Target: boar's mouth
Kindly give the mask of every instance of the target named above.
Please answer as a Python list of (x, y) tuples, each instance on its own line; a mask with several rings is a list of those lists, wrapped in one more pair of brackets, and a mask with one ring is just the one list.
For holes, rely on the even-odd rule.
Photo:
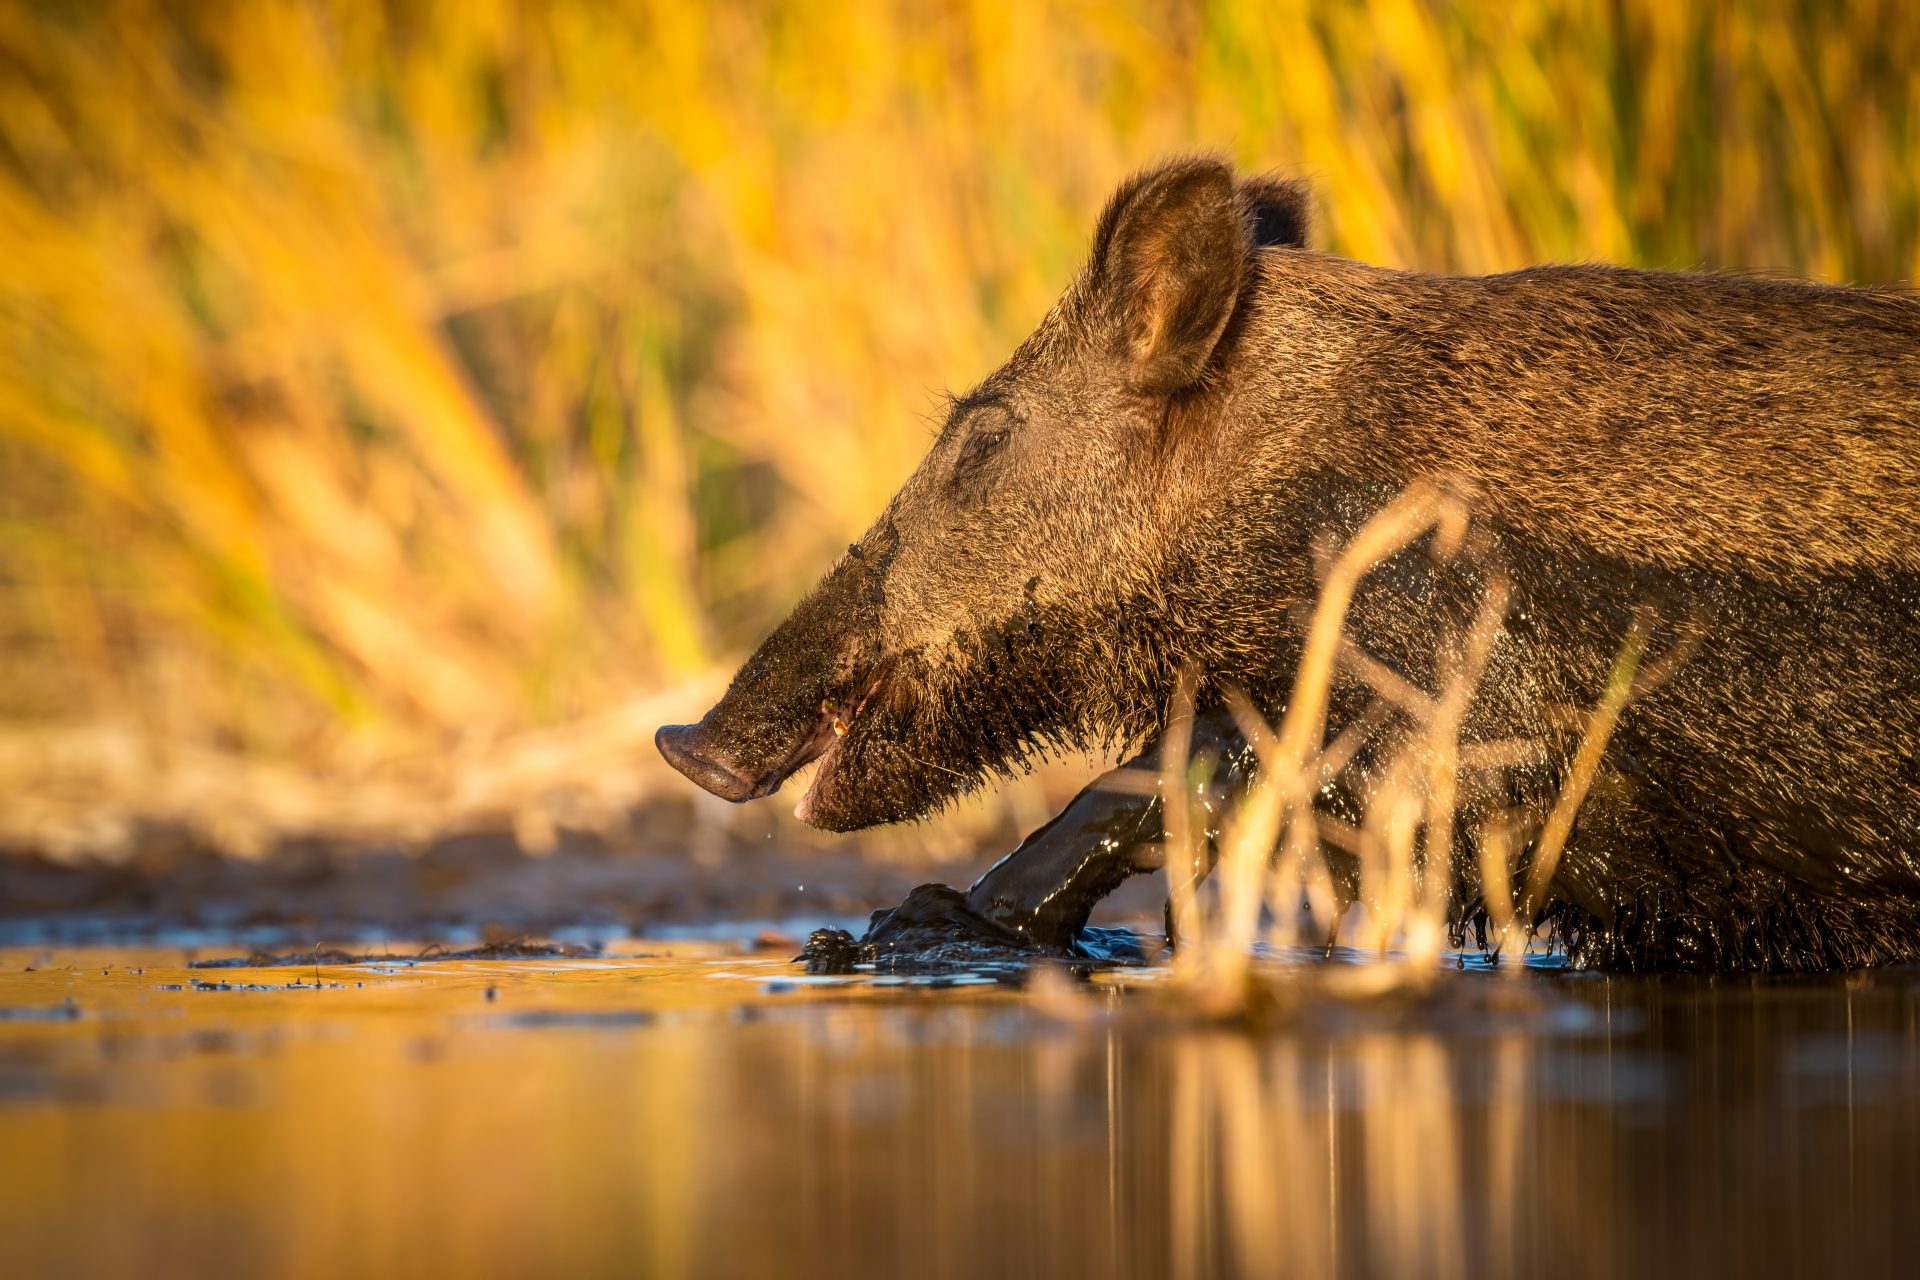
[(815, 773), (793, 812), (803, 822), (826, 830), (846, 831), (919, 817), (945, 799), (920, 783), (901, 786), (903, 765), (917, 773), (930, 768), (949, 781), (973, 781), (957, 770), (932, 764), (908, 746), (927, 710), (912, 693), (913, 678), (889, 679), (886, 667), (857, 686), (864, 692), (838, 715), (822, 715), (829, 723)]
[(848, 682), (849, 692), (823, 698), (814, 715), (791, 740), (790, 745), (757, 768), (748, 765), (721, 744), (725, 729), (716, 722), (719, 706), (694, 725), (664, 725), (655, 735), (656, 746), (673, 767), (705, 790), (734, 803), (772, 796), (793, 773), (816, 761), (823, 761), (820, 775), (826, 774), (839, 746), (883, 684), (883, 671)]
[(804, 755), (794, 769), (818, 760), (819, 766), (811, 783), (794, 810), (803, 821), (813, 821), (818, 797), (824, 793), (836, 772), (836, 767), (844, 752), (844, 743), (856, 725), (865, 725), (860, 717), (882, 687), (884, 676), (884, 672), (856, 680), (850, 687), (858, 692), (856, 697), (824, 700), (820, 707), (819, 720), (807, 741)]

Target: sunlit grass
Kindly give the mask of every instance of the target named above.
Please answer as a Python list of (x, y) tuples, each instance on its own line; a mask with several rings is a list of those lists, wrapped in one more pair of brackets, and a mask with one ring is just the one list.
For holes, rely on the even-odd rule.
[(874, 514), (923, 448), (935, 393), (990, 371), (1069, 279), (1101, 198), (1125, 172), (1174, 148), (1204, 146), (1308, 176), (1320, 195), (1325, 247), (1385, 264), (1480, 272), (1552, 258), (1790, 270), (1836, 280), (1910, 280), (1920, 251), (1920, 11), (1906, 4), (1694, 6), (1589, 0), (1455, 7), (1410, 0), (1181, 6), (467, 3), (10, 6), (0, 15), (0, 413), (0, 840), (78, 849), (123, 846), (139, 816), (194, 825), (231, 847), (260, 848), (289, 827), (511, 820), (536, 833), (567, 808), (616, 815), (658, 778), (641, 724), (664, 698), (695, 710), (723, 671)]
[[(1550, 900), (1548, 891), (1581, 806), (1600, 774), (1607, 745), (1628, 704), (1668, 680), (1702, 640), (1694, 623), (1650, 663), (1645, 619), (1630, 624), (1593, 709), (1571, 713), (1566, 735), (1472, 743), (1461, 738), (1464, 716), (1478, 693), (1507, 616), (1511, 584), (1496, 570), (1481, 589), (1472, 618), (1455, 634), (1435, 637), (1436, 689), (1424, 691), (1370, 657), (1343, 632), (1360, 581), (1387, 559), (1426, 538), (1435, 561), (1452, 560), (1468, 536), (1470, 510), (1459, 496), (1419, 482), (1377, 513), (1325, 567), (1290, 697), (1277, 725), (1229, 690), (1234, 713), (1257, 759), (1257, 772), (1236, 797), (1217, 798), (1206, 760), (1190, 760), (1188, 743), (1194, 705), (1186, 686), (1176, 695), (1161, 775), (1176, 984), (1184, 1005), (1206, 1016), (1242, 1017), (1270, 994), (1255, 964), (1258, 942), (1276, 949), (1354, 947), (1377, 965), (1313, 975), (1318, 984), (1349, 995), (1425, 989), (1435, 980), (1450, 935), (1465, 916), (1483, 914), (1492, 931), (1489, 947), (1517, 973)], [(1460, 804), (1463, 779), (1544, 761), (1561, 761), (1560, 779), (1549, 803), (1493, 812)], [(1363, 749), (1379, 755), (1359, 826), (1317, 810), (1320, 792), (1346, 775)], [(1337, 672), (1370, 687), (1372, 705), (1329, 740), (1326, 717)], [(1356, 871), (1343, 884), (1326, 857), (1329, 845), (1353, 856)]]

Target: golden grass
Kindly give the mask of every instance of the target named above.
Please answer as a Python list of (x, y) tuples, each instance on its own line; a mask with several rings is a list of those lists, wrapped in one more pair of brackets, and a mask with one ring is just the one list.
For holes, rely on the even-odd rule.
[[(641, 730), (666, 690), (688, 711), (886, 498), (921, 451), (934, 388), (968, 385), (1013, 346), (1071, 273), (1100, 198), (1125, 171), (1177, 147), (1207, 146), (1314, 180), (1330, 249), (1382, 263), (1473, 271), (1567, 258), (1792, 270), (1832, 279), (1899, 280), (1920, 275), (1920, 10), (1892, 0), (1839, 7), (1543, 0), (1479, 7), (1399, 1), (1185, 5), (549, 4), (126, 3), (12, 6), (0, 17), (0, 516), (0, 843), (109, 851), (154, 817), (251, 849), (321, 814), (428, 828), (500, 809), (536, 833), (589, 771), (608, 811), (641, 801), (659, 778)], [(495, 765), (533, 754), (546, 763), (506, 779)], [(378, 783), (393, 796), (361, 813), (355, 798)]]
[[(1187, 756), (1194, 705), (1187, 681), (1176, 696), (1159, 787), (1163, 799), (1175, 950), (1174, 974), (1183, 1007), (1202, 1017), (1237, 1017), (1268, 994), (1256, 971), (1256, 942), (1276, 947), (1354, 945), (1381, 964), (1316, 975), (1316, 985), (1348, 995), (1424, 989), (1436, 978), (1455, 904), (1454, 870), (1464, 864), (1479, 872), (1478, 892), (1457, 897), (1482, 904), (1494, 929), (1494, 946), (1517, 973), (1581, 805), (1602, 768), (1604, 752), (1630, 700), (1656, 689), (1690, 657), (1700, 638), (1691, 628), (1655, 662), (1643, 667), (1648, 627), (1642, 618), (1630, 625), (1594, 710), (1579, 717), (1577, 741), (1521, 740), (1463, 744), (1460, 731), (1504, 624), (1511, 587), (1502, 574), (1491, 574), (1465, 630), (1436, 640), (1437, 693), (1426, 694), (1369, 657), (1341, 632), (1361, 579), (1392, 555), (1429, 536), (1433, 556), (1444, 562), (1459, 552), (1471, 520), (1465, 500), (1418, 482), (1370, 519), (1325, 568), (1291, 695), (1278, 726), (1241, 697), (1232, 708), (1258, 760), (1258, 776), (1220, 813), (1211, 806), (1207, 764)], [(1495, 771), (1540, 758), (1567, 761), (1557, 794), (1545, 811), (1479, 815), (1471, 847), (1460, 841), (1459, 783), (1463, 772)], [(1387, 757), (1357, 829), (1316, 811), (1315, 799), (1376, 736), (1385, 740)], [(1372, 687), (1374, 709), (1395, 706), (1405, 733), (1381, 734), (1397, 716), (1365, 712), (1329, 742), (1325, 718), (1334, 679), (1340, 670)], [(1324, 850), (1330, 844), (1357, 856), (1358, 880), (1351, 895), (1338, 889)], [(1515, 863), (1525, 854), (1524, 889), (1514, 894)], [(1309, 923), (1304, 937), (1298, 927), (1304, 903)]]

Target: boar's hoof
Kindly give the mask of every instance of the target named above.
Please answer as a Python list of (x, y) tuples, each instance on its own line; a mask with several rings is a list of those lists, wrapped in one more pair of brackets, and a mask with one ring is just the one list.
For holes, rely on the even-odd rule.
[(915, 888), (897, 908), (875, 912), (865, 935), (857, 940), (844, 930), (822, 929), (812, 934), (801, 957), (810, 972), (848, 972), (860, 963), (888, 970), (960, 967), (981, 962), (1021, 961), (1044, 954), (1040, 947), (1018, 932), (981, 917), (969, 908), (964, 894), (946, 885), (928, 884)]
[(1051, 958), (1100, 963), (1137, 963), (1145, 958), (1137, 939), (1126, 929), (1083, 928), (1066, 950), (1047, 947), (1016, 930), (978, 914), (969, 905), (965, 894), (946, 885), (928, 884), (915, 888), (897, 908), (875, 912), (866, 934), (858, 940), (842, 929), (815, 930), (798, 959), (813, 973), (846, 973), (866, 963), (884, 971), (936, 971), (982, 965), (1023, 967), (1032, 961)]

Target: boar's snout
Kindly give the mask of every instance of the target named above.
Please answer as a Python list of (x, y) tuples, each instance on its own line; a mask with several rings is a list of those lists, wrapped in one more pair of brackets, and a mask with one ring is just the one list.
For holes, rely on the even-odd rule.
[(757, 783), (703, 737), (703, 724), (662, 726), (655, 734), (655, 745), (664, 758), (677, 770), (705, 790), (729, 801), (740, 802), (756, 797)]
[(735, 803), (772, 796), (793, 773), (819, 760), (827, 776), (846, 742), (870, 731), (873, 714), (861, 715), (878, 689), (887, 667), (875, 641), (878, 590), (870, 566), (858, 556), (853, 556), (825, 578), (740, 668), (724, 694), (697, 723), (663, 726), (654, 734), (657, 750), (679, 772), (709, 793)]

